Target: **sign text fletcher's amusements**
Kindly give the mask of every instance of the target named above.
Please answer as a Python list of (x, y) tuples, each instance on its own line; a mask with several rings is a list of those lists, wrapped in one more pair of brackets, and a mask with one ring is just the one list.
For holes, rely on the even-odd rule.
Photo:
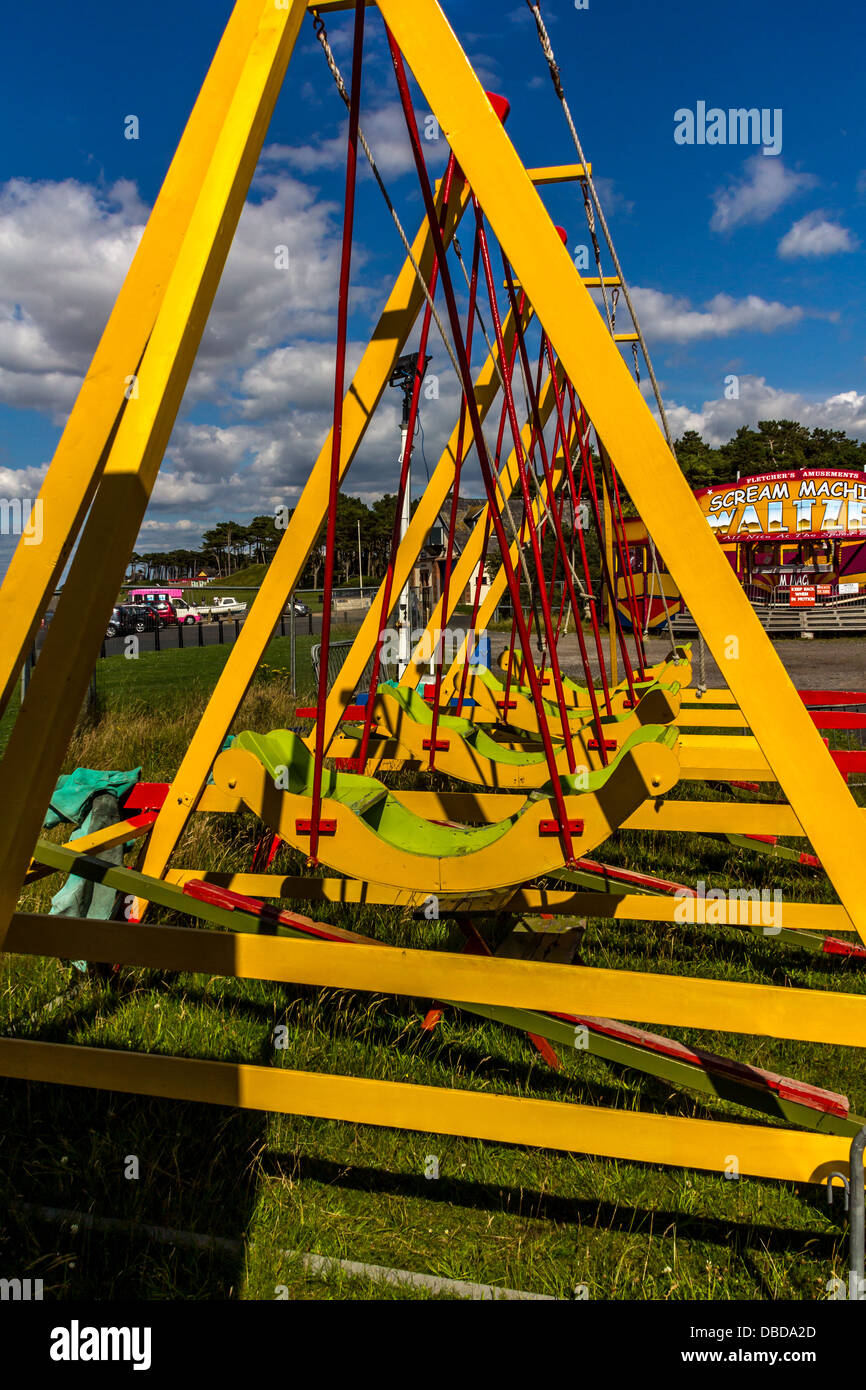
[(781, 472), (742, 478), (736, 483), (699, 490), (695, 495), (711, 527), (721, 540), (746, 539), (777, 539), (787, 536), (805, 538), (858, 536), (866, 534), (866, 473), (849, 471), (813, 471)]

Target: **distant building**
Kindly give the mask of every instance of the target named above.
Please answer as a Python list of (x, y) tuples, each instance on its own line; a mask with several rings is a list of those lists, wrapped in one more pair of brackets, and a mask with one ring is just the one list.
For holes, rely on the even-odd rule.
[[(696, 490), (695, 498), (749, 599), (757, 606), (772, 604), (796, 607), (843, 604), (866, 594), (866, 473), (831, 469), (776, 472), (739, 478), (737, 482)], [(658, 576), (654, 571), (645, 528), (639, 518), (625, 521), (629, 574), (618, 560), (616, 567), (617, 606), (625, 623), (630, 623), (629, 592), (632, 585), (640, 621), (651, 629), (665, 622), (664, 606), (658, 590), (663, 590), (672, 617), (684, 608), (678, 588), (657, 552)]]

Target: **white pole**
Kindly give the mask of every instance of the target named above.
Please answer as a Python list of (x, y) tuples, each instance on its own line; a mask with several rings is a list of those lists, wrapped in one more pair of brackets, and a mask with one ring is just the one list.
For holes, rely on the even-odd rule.
[(361, 536), (360, 519), (357, 523), (358, 535), (358, 552), (359, 574), (359, 591), (362, 596), (363, 592), (362, 563)]
[[(398, 649), (398, 675), (402, 676), (411, 656), (410, 585), (408, 582), (400, 596), (397, 613)], [(411, 509), (411, 472), (407, 472), (400, 527), (400, 536), (401, 542), (408, 529)], [(409, 442), (407, 424), (404, 422), (401, 428), (401, 470)]]

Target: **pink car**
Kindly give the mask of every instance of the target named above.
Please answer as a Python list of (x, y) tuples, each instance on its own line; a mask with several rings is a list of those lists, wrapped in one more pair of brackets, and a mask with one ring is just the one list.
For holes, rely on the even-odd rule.
[(188, 604), (184, 598), (182, 589), (173, 587), (140, 586), (129, 589), (128, 598), (129, 603), (166, 604), (170, 606), (178, 622), (188, 625), (202, 622), (202, 615), (198, 609)]

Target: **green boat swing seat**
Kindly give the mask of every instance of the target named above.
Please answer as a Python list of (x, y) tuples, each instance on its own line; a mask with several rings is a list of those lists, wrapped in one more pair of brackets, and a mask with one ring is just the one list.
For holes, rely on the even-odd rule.
[[(542, 717), (529, 690), (513, 685), (507, 692), (504, 684), (486, 666), (469, 667), (464, 696), (476, 703), (465, 711), (473, 723), (499, 724), (505, 722), (513, 729), (536, 735), (540, 732)], [(613, 739), (616, 746), (620, 746), (631, 731), (643, 725), (672, 723), (678, 715), (681, 701), (680, 686), (677, 682), (665, 683), (655, 681), (636, 689), (637, 701), (633, 708), (627, 707), (628, 691), (612, 700), (613, 715), (601, 717), (607, 731), (604, 737)], [(572, 737), (584, 743), (583, 732), (590, 741), (594, 738), (590, 708), (567, 708), (566, 716)], [(545, 698), (544, 716), (554, 737), (562, 737), (564, 732), (559, 707)]]
[[(550, 785), (531, 792), (516, 813), (484, 825), (463, 826), (419, 815), (376, 778), (324, 768), (317, 859), (347, 877), (421, 891), (467, 894), (528, 882), (567, 864), (556, 799)], [(678, 781), (677, 730), (649, 725), (635, 732), (607, 768), (560, 781), (575, 854), (583, 854), (597, 847), (648, 798), (664, 795)], [(301, 738), (285, 729), (265, 735), (245, 731), (216, 760), (213, 776), (217, 787), (238, 797), (288, 844), (309, 854), (314, 770), (313, 756)]]
[[(684, 689), (689, 686), (692, 678), (691, 642), (673, 647), (664, 660), (646, 668), (645, 676), (632, 682), (636, 692), (642, 694), (656, 684), (667, 684), (674, 680)], [(587, 712), (591, 706), (590, 689), (563, 673), (562, 684), (566, 704)], [(630, 708), (630, 693), (627, 681), (623, 679), (610, 691), (612, 711), (616, 713)], [(519, 662), (506, 648), (499, 657), (498, 667), (503, 674), (498, 683), (501, 687), (511, 664), (519, 669)], [(536, 672), (545, 687), (545, 699), (554, 700), (554, 682), (549, 668), (543, 673), (536, 665)], [(528, 697), (532, 697), (530, 688), (525, 681), (517, 688)], [(451, 673), (450, 685), (459, 685), (459, 673), (462, 668), (457, 668), (457, 678)]]

